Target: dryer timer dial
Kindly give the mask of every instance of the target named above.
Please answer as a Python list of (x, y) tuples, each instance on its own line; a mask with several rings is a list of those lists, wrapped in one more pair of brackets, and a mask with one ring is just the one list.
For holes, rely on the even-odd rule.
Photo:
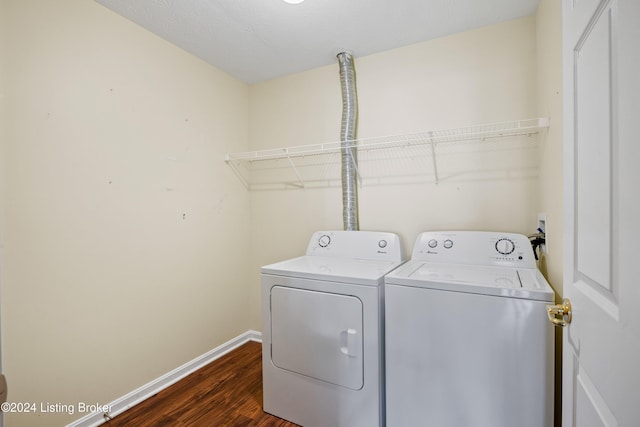
[(331, 242), (331, 238), (330, 236), (325, 234), (325, 235), (320, 236), (318, 240), (318, 245), (323, 248), (327, 247)]

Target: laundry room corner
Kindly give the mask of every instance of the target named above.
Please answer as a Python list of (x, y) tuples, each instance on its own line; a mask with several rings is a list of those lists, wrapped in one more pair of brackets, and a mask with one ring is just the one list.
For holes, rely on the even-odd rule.
[[(0, 367), (7, 380), (9, 401), (35, 405), (36, 411), (0, 414), (0, 426), (31, 427), (72, 424), (81, 426), (108, 421), (220, 356), (247, 342), (262, 339), (266, 349), (279, 339), (287, 345), (260, 354), (255, 342), (249, 345), (255, 380), (241, 374), (253, 414), (280, 416), (307, 407), (317, 425), (385, 425), (384, 321), (401, 320), (414, 298), (403, 299), (385, 315), (385, 276), (403, 286), (415, 280), (404, 276), (420, 239), (426, 256), (457, 251), (467, 235), (476, 235), (485, 243), (468, 252), (509, 255), (519, 247), (512, 261), (532, 270), (521, 277), (543, 277), (530, 263), (529, 254), (556, 294), (537, 300), (542, 308), (563, 294), (564, 213), (563, 170), (562, 0), (500, 0), (489, 7), (473, 2), (383, 2), (374, 8), (365, 0), (345, 3), (213, 0), (186, 2), (144, 0), (0, 0)], [(324, 374), (328, 358), (315, 348), (312, 333), (299, 352), (301, 331), (335, 327), (343, 314), (365, 322), (334, 334), (337, 360), (369, 359), (342, 378)], [(352, 59), (357, 107), (354, 141), (345, 137), (344, 57)], [(337, 30), (355, 12), (384, 9), (365, 31), (354, 25), (353, 33), (377, 45), (369, 54), (358, 51), (359, 41)], [(341, 409), (333, 392), (319, 391), (330, 383), (377, 400), (376, 408), (360, 406), (357, 396)], [(560, 427), (562, 331), (555, 330), (555, 427)], [(404, 23), (409, 14), (418, 38), (388, 47), (391, 24)], [(350, 192), (356, 201), (357, 226), (348, 229), (343, 198)], [(532, 255), (529, 239), (543, 217), (545, 245)], [(479, 322), (472, 338), (481, 338), (492, 322)], [(365, 348), (378, 350), (358, 353), (360, 330), (366, 330)], [(350, 191), (344, 190), (345, 163), (352, 170)], [(202, 405), (203, 419), (219, 413), (208, 403)], [(289, 377), (291, 373), (312, 378), (313, 386)], [(512, 273), (496, 280), (523, 285)], [(474, 395), (461, 416), (474, 413)], [(274, 365), (258, 372), (258, 358)], [(439, 33), (437, 22), (456, 17)], [(517, 332), (508, 346), (531, 334)], [(327, 50), (327, 40), (345, 39)], [(456, 343), (442, 345), (444, 357)], [(426, 311), (416, 298), (415, 313)], [(458, 303), (447, 299), (438, 310)], [(323, 31), (313, 25), (322, 15)], [(292, 422), (315, 425), (295, 416)], [(503, 311), (516, 311), (517, 300)], [(419, 268), (423, 278), (434, 271)], [(374, 272), (372, 261), (385, 267)]]
[[(502, 121), (536, 116), (536, 18), (531, 16), (363, 57), (354, 56), (358, 103), (358, 139)], [(360, 229), (390, 231), (401, 235), (405, 253), (410, 253), (414, 237), (423, 230), (446, 229), (481, 229), (504, 230), (526, 234), (535, 230), (538, 209), (538, 157), (534, 146), (525, 145), (534, 140), (523, 138), (524, 150), (502, 150), (492, 157), (486, 153), (475, 153), (473, 147), (463, 153), (441, 156), (444, 176), (436, 183), (431, 172), (431, 161), (425, 164), (425, 175), (396, 178), (405, 168), (403, 164), (390, 165), (382, 161), (379, 169), (394, 179), (364, 182), (359, 187)], [(333, 65), (250, 85), (250, 150), (258, 150), (326, 143), (339, 140), (341, 107), (338, 61)], [(254, 329), (259, 329), (259, 266), (303, 253), (311, 233), (321, 229), (342, 229), (340, 188), (328, 182), (324, 185), (301, 188), (251, 190), (252, 254)]]

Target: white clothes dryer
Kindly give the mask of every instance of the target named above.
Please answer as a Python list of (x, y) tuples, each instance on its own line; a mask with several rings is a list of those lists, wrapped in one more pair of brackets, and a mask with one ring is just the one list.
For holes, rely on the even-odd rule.
[(384, 425), (383, 302), (384, 276), (404, 261), (399, 237), (391, 233), (363, 231), (320, 231), (313, 235), (304, 256), (262, 267), (261, 273), (263, 312), (262, 358), (263, 362), (263, 405), (265, 412), (307, 427), (368, 427)]
[(386, 418), (388, 427), (419, 426), (456, 427), (548, 427), (553, 425), (554, 330), (547, 317), (546, 305), (554, 302), (554, 292), (537, 268), (529, 238), (518, 233), (466, 232), (425, 232), (417, 238), (410, 261), (385, 277), (386, 371)]

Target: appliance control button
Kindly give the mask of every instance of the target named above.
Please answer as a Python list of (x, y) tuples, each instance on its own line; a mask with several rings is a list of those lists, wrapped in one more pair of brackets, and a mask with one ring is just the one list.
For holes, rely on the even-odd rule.
[(435, 248), (436, 247), (438, 243), (437, 244), (437, 240), (433, 239), (432, 239), (428, 242), (428, 246), (431, 248)]
[(447, 249), (449, 249), (453, 247), (453, 241), (449, 239), (448, 239), (444, 241), (443, 246)]
[(323, 248), (328, 246), (331, 242), (331, 237), (328, 235), (321, 235), (318, 241), (318, 245)]
[(381, 248), (386, 248), (387, 244), (388, 244), (386, 240), (383, 239), (378, 242), (378, 246)]

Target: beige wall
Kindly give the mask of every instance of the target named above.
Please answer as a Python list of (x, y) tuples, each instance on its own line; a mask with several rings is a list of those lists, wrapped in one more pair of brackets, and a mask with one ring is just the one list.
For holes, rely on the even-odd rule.
[[(536, 24), (533, 16), (365, 57), (355, 57), (359, 105), (358, 137), (372, 137), (536, 117)], [(492, 175), (488, 176), (464, 175), (443, 180), (437, 185), (432, 182), (397, 185), (371, 185), (360, 188), (360, 228), (368, 230), (385, 230), (399, 233), (408, 255), (419, 231), (433, 229), (484, 229), (530, 233), (536, 230), (539, 204), (537, 176)], [(342, 105), (337, 64), (250, 86), (250, 145), (253, 150), (334, 141), (339, 138)], [(288, 191), (257, 191), (251, 193), (253, 242), (253, 326), (260, 329), (258, 266), (302, 253), (312, 232), (319, 229), (342, 229), (341, 195), (339, 187)], [(527, 154), (511, 153), (510, 161), (527, 162), (537, 155), (534, 151)]]
[[(5, 88), (5, 65), (6, 61), (5, 56), (5, 34), (7, 26), (6, 23), (5, 0), (0, 0), (0, 310), (2, 302), (2, 278), (3, 262), (4, 258), (3, 254), (4, 216), (4, 180), (5, 172), (4, 155), (6, 136), (6, 111)], [(0, 368), (1, 366), (2, 355), (0, 350)], [(1, 317), (0, 315), (0, 329), (1, 327)]]
[[(547, 278), (558, 294), (557, 299), (563, 294), (563, 188), (562, 145), (563, 124), (562, 109), (562, 4), (555, 0), (541, 0), (536, 15), (538, 106), (541, 115), (550, 117), (551, 125), (548, 131), (541, 140), (540, 149), (540, 210), (546, 213), (547, 227), (547, 254), (542, 257), (540, 267)], [(556, 327), (556, 356), (555, 403), (554, 426), (561, 426), (562, 364), (562, 330)]]
[(549, 281), (560, 295), (562, 295), (563, 239), (562, 140), (563, 129), (562, 120), (562, 3), (554, 0), (541, 0), (536, 14), (537, 55), (538, 109), (541, 115), (550, 117), (551, 125), (547, 134), (541, 139), (540, 152), (540, 184), (541, 211), (547, 213), (547, 254), (544, 258), (542, 268)]
[[(2, 56), (6, 128), (2, 141), (2, 172), (8, 184), (2, 200), (2, 356), (11, 402), (108, 403), (255, 326), (248, 321), (253, 307), (247, 306), (250, 279), (244, 261), (249, 244), (249, 197), (230, 169), (223, 163), (224, 153), (248, 150), (248, 87), (90, 0), (3, 0), (3, 13), (6, 49)], [(85, 414), (59, 415), (51, 414), (6, 414), (8, 426), (63, 425)]]
[[(6, 19), (5, 4), (4, 0), (0, 0), (0, 311), (3, 309), (3, 305), (4, 297), (2, 293), (3, 283), (4, 257), (4, 215), (5, 193), (5, 161), (6, 119), (5, 84), (5, 65), (6, 61), (5, 56), (5, 43)], [(3, 353), (1, 349), (2, 345), (2, 338), (0, 335), (0, 371), (3, 366), (2, 359)], [(3, 319), (0, 312), (0, 333), (3, 327)]]

